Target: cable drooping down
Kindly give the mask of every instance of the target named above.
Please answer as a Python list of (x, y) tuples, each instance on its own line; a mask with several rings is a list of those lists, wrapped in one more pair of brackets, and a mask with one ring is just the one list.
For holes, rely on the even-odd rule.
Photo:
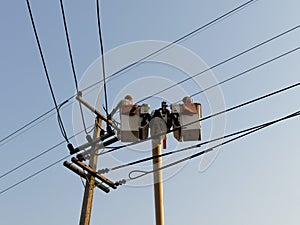
[[(170, 167), (185, 161), (198, 157), (211, 151), (213, 151), (213, 148), (214, 148), (225, 145), (229, 143), (239, 139), (246, 136), (277, 123), (300, 115), (300, 111), (295, 112), (289, 115), (270, 122), (265, 123), (251, 128), (246, 129), (242, 131), (234, 133), (236, 134), (248, 131), (248, 132), (231, 139), (226, 141), (211, 148), (207, 149), (191, 155), (182, 159), (176, 161), (172, 163), (166, 165), (158, 169), (161, 170), (166, 169)], [(0, 195), (1, 195), (15, 187), (34, 177), (50, 168), (64, 160), (70, 156), (68, 155), (58, 160), (42, 169), (29, 176), (1, 191), (0, 190)], [(130, 172), (129, 177), (130, 175), (129, 180), (134, 180), (155, 172), (156, 172), (156, 170), (144, 171), (139, 170), (135, 170)], [(140, 175), (133, 177), (132, 174), (135, 173), (141, 173)], [(161, 156), (156, 156), (159, 157), (163, 157)], [(128, 182), (128, 179), (124, 179), (127, 180)], [(230, 136), (229, 134), (228, 137)]]
[[(182, 36), (179, 38), (159, 49), (153, 52), (130, 64), (123, 67), (119, 70), (109, 76), (108, 78), (111, 78), (107, 81), (112, 81), (112, 78), (116, 78), (120, 76), (124, 72), (129, 70), (142, 63), (146, 62), (146, 60), (150, 59), (154, 56), (159, 54), (165, 51), (170, 48), (176, 44), (180, 43), (185, 40), (186, 40), (211, 26), (212, 26), (233, 15), (239, 11), (250, 6), (252, 4), (258, 0), (250, 0), (231, 10), (214, 19), (207, 23)], [(94, 83), (82, 90), (83, 91), (85, 91), (95, 86), (104, 80), (100, 80), (100, 81)]]
[[(169, 168), (185, 161), (195, 158), (212, 151), (216, 148), (227, 144), (249, 135), (258, 131), (265, 128), (280, 122), (300, 115), (300, 111), (297, 111), (293, 113), (286, 116), (270, 122), (268, 122), (264, 124), (258, 125), (254, 127), (247, 129), (245, 129), (249, 131), (245, 133), (221, 143), (214, 146), (208, 149), (193, 154), (189, 156), (176, 161), (163, 166), (160, 168), (153, 170), (148, 171), (134, 170), (129, 173), (129, 178), (130, 180), (134, 180), (142, 177), (157, 171)], [(133, 177), (132, 174), (135, 173), (140, 173), (142, 174)], [(132, 162), (132, 164), (136, 164), (141, 162), (142, 160), (138, 161), (140, 162)], [(122, 168), (120, 165), (119, 167), (111, 168), (113, 169), (117, 169)], [(191, 146), (190, 149), (199, 147), (197, 146)], [(161, 157), (164, 155), (159, 155), (156, 157)], [(148, 157), (147, 160), (143, 160), (146, 161), (150, 160)], [(124, 168), (128, 165), (123, 165)], [(182, 151), (186, 149), (181, 149)]]
[[(103, 41), (101, 28), (100, 13), (99, 0), (96, 0), (97, 18), (98, 29), (99, 39), (100, 51), (101, 55), (102, 71), (103, 79), (104, 89), (105, 107), (106, 116), (107, 118), (109, 114), (108, 111), (108, 106), (107, 91), (106, 82), (105, 67), (104, 52)], [(107, 130), (110, 127), (108, 121), (107, 123)]]
[[(68, 51), (71, 65), (73, 76), (75, 84), (76, 91), (77, 95), (80, 95), (78, 84), (77, 76), (76, 74), (74, 62), (72, 54), (72, 50), (70, 42), (69, 33), (68, 31), (66, 19), (64, 9), (63, 0), (60, 0), (61, 13), (62, 13), (64, 27), (67, 43), (68, 47)], [(82, 107), (82, 105), (79, 101), (79, 105), (81, 117), (85, 133), (88, 134)]]
[(55, 108), (57, 112), (57, 118), (59, 126), (61, 132), (63, 137), (64, 137), (66, 142), (69, 143), (69, 142), (64, 125), (61, 117), (59, 109), (61, 105), (59, 107), (58, 105), (55, 97), (54, 92), (50, 79), (46, 65), (46, 64), (41, 46), (37, 31), (32, 13), (31, 7), (29, 1), (30, 0), (26, 0), (28, 12), (29, 12), (31, 22), (35, 37), (39, 51), (43, 66), (45, 74), (47, 81), (51, 94), (53, 102), (54, 102)]
[[(166, 50), (176, 43), (180, 43), (185, 40), (194, 35), (199, 33), (199, 32), (204, 30), (211, 26), (216, 24), (220, 22), (224, 19), (229, 17), (233, 15), (240, 10), (247, 7), (252, 3), (255, 1), (248, 1), (242, 5), (218, 17), (204, 25), (199, 27), (192, 31), (187, 34), (184, 35), (166, 46), (165, 46), (158, 50), (127, 66), (121, 69), (108, 77), (109, 78), (121, 73), (130, 68), (138, 65), (142, 63), (147, 59), (150, 58), (155, 55)], [(54, 107), (47, 112), (43, 114), (35, 119), (29, 122), (23, 126), (0, 140), (0, 143), (6, 140), (14, 135), (32, 124), (41, 118), (45, 116), (57, 108)], [(101, 80), (97, 82), (84, 89), (83, 91), (85, 91), (93, 87), (103, 81), (104, 80)], [(297, 28), (293, 28), (283, 33), (286, 34), (293, 30), (298, 28), (298, 25)], [(68, 101), (76, 96), (75, 94), (66, 100)], [(273, 39), (278, 38), (279, 36), (272, 38)]]
[(149, 137), (143, 140), (142, 140), (113, 148), (107, 151), (105, 151), (101, 153), (98, 154), (101, 155), (113, 152), (123, 148), (131, 146), (144, 142), (148, 141), (155, 137), (159, 137), (159, 136), (167, 134), (172, 132), (178, 129), (183, 126), (187, 126), (192, 124), (195, 123), (203, 121), (222, 114), (226, 113), (245, 106), (256, 102), (261, 100), (272, 96), (296, 87), (300, 86), (300, 82), (275, 91), (270, 93), (256, 98), (240, 104), (216, 113), (205, 117), (195, 121), (191, 122), (187, 124), (182, 125), (179, 127), (175, 129), (171, 129), (168, 131), (163, 133), (157, 134), (157, 135), (153, 137)]

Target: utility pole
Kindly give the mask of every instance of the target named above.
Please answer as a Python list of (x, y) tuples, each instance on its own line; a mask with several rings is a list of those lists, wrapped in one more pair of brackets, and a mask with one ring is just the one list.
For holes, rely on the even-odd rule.
[[(150, 128), (152, 143), (153, 169), (154, 192), (156, 225), (164, 225), (163, 183), (162, 166), (162, 158), (158, 156), (162, 155), (162, 140), (164, 140), (164, 148), (166, 148), (165, 144), (166, 136), (171, 127), (176, 128), (173, 132), (174, 138), (181, 142), (184, 141), (196, 141), (201, 140), (201, 126), (199, 121), (196, 125), (194, 121), (198, 121), (202, 118), (201, 104), (193, 102), (190, 97), (184, 97), (183, 104), (171, 104), (171, 112), (168, 110), (166, 102), (162, 102), (161, 108), (154, 110), (150, 116), (149, 111), (149, 105), (143, 104), (139, 109), (140, 114), (130, 115), (132, 108), (127, 116), (127, 113), (121, 121), (120, 128), (108, 118), (104, 116), (96, 109), (84, 100), (80, 94), (75, 98), (96, 115), (95, 125), (93, 137), (87, 136), (88, 143), (85, 143), (75, 148), (69, 143), (67, 147), (72, 155), (88, 148), (91, 149), (79, 154), (71, 159), (74, 164), (67, 161), (64, 162), (64, 165), (73, 172), (86, 180), (85, 188), (79, 225), (89, 225), (90, 223), (94, 188), (97, 187), (106, 193), (110, 192), (110, 188), (115, 189), (126, 182), (125, 180), (114, 182), (102, 175), (102, 170), (96, 171), (97, 167), (98, 155), (98, 150), (118, 141), (119, 137), (114, 135), (129, 132), (138, 132), (138, 138), (143, 140), (148, 138), (148, 129)], [(114, 130), (105, 134), (101, 128), (102, 121), (106, 121)], [(82, 163), (89, 156), (89, 165)], [(125, 139), (128, 143), (133, 141)], [(128, 124), (135, 125), (131, 128)]]
[(157, 137), (157, 134), (161, 133), (164, 129), (166, 132), (166, 127), (161, 126), (164, 124), (163, 119), (159, 117), (154, 117), (151, 121), (151, 127), (150, 125), (152, 140), (152, 145), (153, 167), (153, 171), (154, 171), (153, 175), (154, 189), (155, 211), (156, 225), (164, 225), (164, 211), (163, 196), (162, 169), (161, 171), (162, 163), (162, 158), (157, 156), (162, 154), (161, 145), (162, 140), (162, 136)]
[[(115, 189), (126, 182), (122, 180), (115, 182), (111, 181), (100, 173), (95, 170), (97, 169), (98, 153), (99, 149), (103, 148), (118, 141), (114, 131), (104, 134), (102, 127), (102, 121), (105, 121), (116, 130), (118, 129), (113, 123), (104, 116), (96, 109), (84, 100), (81, 95), (77, 95), (76, 99), (90, 110), (96, 114), (95, 124), (94, 129), (93, 138), (88, 135), (86, 136), (88, 142), (77, 147), (75, 149), (72, 144), (68, 144), (68, 148), (71, 155), (73, 155), (83, 150), (86, 150), (84, 153), (77, 154), (77, 156), (71, 158), (72, 163), (65, 161), (63, 165), (73, 172), (86, 180), (85, 188), (80, 219), (79, 225), (89, 225), (91, 216), (92, 206), (93, 200), (94, 188), (97, 187), (106, 193), (109, 193), (110, 191), (109, 187)], [(89, 157), (89, 165), (87, 165), (83, 162)], [(89, 150), (85, 149), (90, 148)]]
[(153, 159), (153, 169), (155, 172), (153, 173), (154, 183), (154, 189), (155, 205), (156, 225), (164, 225), (164, 213), (163, 194), (162, 171), (160, 168), (162, 167), (162, 159), (161, 157), (155, 158), (156, 156), (161, 155), (162, 151), (161, 150), (161, 143), (157, 143), (157, 140), (153, 140), (152, 143), (152, 154), (154, 158)]
[[(79, 225), (89, 225), (90, 223), (91, 214), (92, 208), (93, 197), (95, 185), (95, 176), (93, 176), (89, 173), (88, 175), (87, 173), (87, 177), (85, 185), (85, 189), (82, 206), (80, 221)], [(98, 153), (98, 149), (95, 143), (92, 147), (92, 148), (90, 156), (89, 165), (93, 170), (96, 170), (98, 158), (97, 153)], [(95, 124), (95, 126), (93, 136), (93, 140), (100, 137), (101, 128), (102, 120), (98, 117), (96, 117)]]

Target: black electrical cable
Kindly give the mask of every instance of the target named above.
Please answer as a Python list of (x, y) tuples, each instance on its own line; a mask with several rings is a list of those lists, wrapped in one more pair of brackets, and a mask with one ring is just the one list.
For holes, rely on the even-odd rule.
[(49, 169), (57, 164), (61, 162), (69, 157), (69, 155), (66, 156), (56, 161), (40, 170), (25, 178), (8, 187), (1, 191), (0, 190), (0, 195), (1, 195), (12, 189), (30, 179), (31, 179), (36, 176)]
[[(277, 56), (260, 64), (253, 67), (244, 71), (225, 80), (218, 83), (219, 84), (213, 85), (199, 92), (192, 94), (191, 97), (201, 93), (219, 85), (227, 82), (234, 79), (239, 77), (243, 75), (261, 67), (276, 60), (281, 58), (294, 52), (299, 50), (300, 48), (300, 47), (298, 47), (291, 50)], [(99, 155), (108, 153), (122, 148), (127, 147), (143, 142), (153, 139), (150, 137), (136, 142), (134, 142), (129, 144), (116, 147), (113, 148), (107, 151), (100, 153), (99, 154)], [(199, 122), (206, 119), (207, 118), (203, 118), (203, 119), (192, 122), (193, 123), (182, 125), (185, 126), (198, 122)], [(295, 86), (293, 85), (289, 87), (288, 88), (292, 87), (290, 88), (292, 88)], [(173, 130), (171, 130), (167, 133), (175, 131)], [(297, 86), (298, 86), (298, 84), (294, 85)], [(284, 90), (285, 90), (285, 88), (281, 89)]]
[[(172, 42), (142, 58), (122, 68), (109, 76), (108, 78), (112, 78), (121, 73), (127, 71), (127, 70), (136, 66), (142, 63), (146, 60), (151, 58), (159, 53), (164, 51), (176, 44), (180, 43), (185, 40), (201, 31), (202, 31), (211, 26), (234, 14), (244, 8), (245, 8), (249, 6), (257, 0), (250, 0), (233, 9), (222, 15), (203, 25), (186, 34)], [(85, 91), (99, 84), (102, 80), (92, 84), (81, 91)]]
[[(254, 99), (243, 103), (232, 107), (228, 109), (212, 115), (206, 117), (201, 119), (202, 120), (194, 121), (196, 122), (205, 120), (213, 117), (233, 110), (249, 104), (271, 96), (288, 90), (292, 88), (296, 87), (300, 85), (300, 83), (296, 83), (296, 84), (283, 88), (268, 94)], [(0, 195), (15, 187), (20, 184), (37, 175), (53, 166), (58, 163), (66, 159), (69, 155), (65, 157), (58, 161), (33, 174), (7, 188), (0, 192)], [(125, 145), (111, 150), (116, 150), (121, 148), (126, 147), (130, 145), (132, 145), (135, 143), (127, 145)], [(197, 153), (198, 156), (202, 154), (204, 154), (208, 152), (208, 150), (206, 150), (202, 152), (204, 153)], [(152, 171), (148, 171), (144, 174), (146, 175)], [(110, 150), (103, 153), (104, 154), (112, 151)], [(243, 134), (244, 137), (247, 134)], [(185, 160), (189, 160), (187, 159), (182, 159)], [(182, 160), (179, 162), (176, 163), (180, 163)], [(223, 144), (224, 145), (226, 142), (223, 143)], [(147, 139), (150, 140), (150, 139), (151, 138)], [(195, 157), (197, 156), (192, 156)]]
[[(54, 107), (53, 111), (55, 109)], [(3, 192), (0, 193), (1, 195), (2, 193)], [(62, 158), (62, 160), (63, 160), (63, 159)]]
[[(29, 126), (36, 121), (45, 116), (56, 109), (57, 108), (52, 108), (52, 109), (33, 120), (29, 122), (23, 126), (5, 137), (0, 140), (0, 143), (16, 134), (17, 133)], [(147, 59), (147, 57), (151, 57), (151, 56), (156, 54), (159, 52), (153, 52), (153, 53), (147, 56), (132, 64), (125, 67), (111, 75), (109, 77), (115, 76), (116, 74), (120, 73), (129, 68), (137, 65), (143, 62), (143, 60)], [(224, 15), (219, 17), (214, 20), (215, 22), (213, 23), (212, 21), (205, 25), (204, 25), (189, 33), (190, 35), (191, 33), (195, 34), (195, 32), (205, 28), (208, 27), (208, 24), (213, 25), (211, 24), (215, 24), (218, 20), (218, 18), (223, 18), (225, 17), (225, 13)], [(283, 33), (272, 38), (271, 38), (270, 42), (272, 40), (273, 40), (298, 28), (299, 28), (300, 25), (297, 26), (284, 32)], [(84, 89), (84, 91), (85, 91), (93, 87), (103, 81), (104, 80), (101, 80)], [(176, 40), (178, 40), (183, 41), (183, 37), (187, 38), (188, 36), (188, 34), (187, 34), (182, 37)], [(75, 97), (77, 95), (73, 95), (67, 100), (69, 100)], [(166, 46), (162, 48), (164, 49), (160, 49), (160, 51), (164, 50), (167, 48)], [(266, 41), (262, 43), (265, 44), (269, 41)], [(228, 13), (227, 16), (229, 16)]]
[(264, 124), (260, 125), (257, 125), (253, 127), (249, 128), (239, 131), (225, 135), (221, 137), (216, 138), (208, 141), (202, 142), (202, 143), (186, 147), (176, 150), (163, 153), (159, 155), (149, 157), (138, 160), (128, 163), (127, 163), (117, 166), (110, 168), (106, 168), (109, 170), (107, 171), (112, 171), (116, 170), (130, 166), (138, 164), (155, 159), (171, 155), (189, 150), (201, 147), (201, 146), (206, 145), (210, 143), (229, 138), (230, 137), (235, 136), (239, 134), (247, 132), (251, 130), (257, 129), (257, 128), (266, 125)]
[[(64, 9), (63, 0), (60, 0), (61, 11), (63, 19), (64, 28), (67, 42), (69, 55), (72, 71), (75, 84), (75, 88), (76, 88), (77, 95), (79, 95), (79, 90), (77, 76), (76, 74), (74, 62), (72, 54), (72, 50), (70, 42), (69, 34), (67, 26), (66, 18)], [(79, 105), (81, 116), (82, 121), (85, 133), (88, 134), (84, 117), (83, 112), (82, 105), (79, 101)]]
[[(194, 145), (190, 146), (180, 149), (168, 152), (158, 155), (150, 157), (149, 157), (139, 160), (121, 165), (109, 169), (107, 170), (112, 171), (116, 170), (130, 166), (141, 163), (151, 160), (155, 159), (174, 154), (193, 149), (198, 148), (202, 146), (219, 140), (226, 139), (233, 136), (247, 132), (253, 131), (254, 130), (263, 128), (271, 125), (278, 122), (282, 121), (282, 117), (281, 119), (273, 120), (273, 121), (258, 125), (239, 131), (229, 134), (226, 135), (222, 137), (217, 138)], [(297, 112), (283, 118), (286, 119), (291, 118), (291, 117), (299, 115), (300, 110), (299, 112), (298, 110)], [(214, 148), (218, 147), (220, 146), (214, 146)]]
[(202, 71), (197, 73), (190, 77), (188, 77), (176, 83), (157, 92), (138, 101), (137, 103), (139, 103), (151, 98), (172, 88), (176, 87), (176, 86), (194, 78), (203, 74), (213, 69), (231, 61), (239, 57), (268, 43), (274, 40), (291, 32), (295, 30), (300, 28), (300, 24), (296, 26), (273, 37), (270, 38), (256, 45), (241, 52), (222, 61)]
[[(1, 175), (0, 174), (0, 179), (1, 179), (12, 173), (17, 170), (23, 167), (29, 163), (35, 160), (48, 153), (52, 151), (58, 147), (65, 143), (65, 141), (62, 141), (47, 149), (35, 156), (27, 160), (21, 164), (6, 172)], [(67, 138), (70, 139), (68, 140), (72, 139), (80, 134), (84, 132), (84, 130), (81, 131)], [(87, 128), (90, 128), (94, 126), (95, 125), (92, 125)]]
[[(61, 142), (59, 143), (47, 150), (32, 158), (11, 170), (0, 176), (0, 179), (5, 176), (20, 168), (37, 158), (38, 158), (43, 155), (62, 144), (64, 142)], [(227, 110), (220, 112), (216, 114), (211, 115), (200, 120), (194, 121), (197, 122), (202, 121), (213, 117), (214, 116), (219, 115), (222, 113), (228, 112), (232, 110), (251, 103), (255, 102), (256, 99), (249, 101), (239, 105), (231, 108)], [(293, 85), (287, 87), (271, 93), (258, 98), (260, 100), (264, 98), (269, 97), (271, 96), (298, 86), (300, 85), (300, 83), (297, 83)], [(106, 154), (110, 152), (115, 151), (122, 148), (131, 146), (143, 142), (141, 141), (137, 142), (134, 142), (126, 145), (115, 147), (111, 147), (113, 148), (109, 150), (101, 153), (98, 155)], [(70, 139), (74, 137), (83, 132), (84, 131), (80, 131), (80, 132), (68, 138)], [(146, 141), (151, 140), (151, 137), (145, 140)], [(200, 145), (202, 145), (206, 144), (205, 142)], [(212, 140), (210, 141), (214, 141), (216, 140)], [(169, 131), (172, 132), (173, 130)]]
[[(46, 119), (56, 114), (56, 112), (52, 114), (49, 113), (51, 113), (57, 109), (54, 107), (36, 118), (32, 120), (16, 130), (0, 140), (1, 145), (0, 146), (0, 147), (5, 144), (5, 143), (13, 139), (19, 135), (21, 131), (23, 134), (24, 130), (26, 131), (33, 127), (34, 127), (44, 121), (45, 119), (41, 119), (43, 118), (49, 114), (51, 114), (46, 118)], [(69, 103), (70, 100), (74, 98), (74, 96), (72, 96), (61, 103), (60, 105), (64, 104)], [(2, 142), (7, 141), (4, 143), (2, 143)], [(33, 123), (38, 122), (35, 124)]]
[[(295, 117), (300, 115), (300, 111), (295, 112), (289, 115), (273, 121), (267, 123), (247, 132), (224, 142), (216, 145), (215, 146), (210, 148), (191, 155), (189, 156), (163, 166), (160, 168), (148, 171), (136, 170), (131, 171), (129, 174), (129, 178), (130, 180), (134, 180), (142, 177), (149, 174), (171, 167), (188, 160), (195, 158), (212, 151), (216, 148), (227, 144), (249, 135), (258, 131), (262, 129), (285, 120)], [(140, 173), (142, 174), (134, 177), (131, 175), (134, 173)]]
[(46, 77), (51, 94), (55, 107), (57, 112), (57, 116), (58, 122), (62, 135), (69, 144), (69, 141), (67, 137), (66, 131), (63, 124), (60, 114), (58, 105), (55, 97), (54, 92), (50, 79), (46, 65), (44, 57), (41, 46), (36, 28), (30, 5), (29, 0), (26, 0), (28, 12), (29, 12), (31, 22), (35, 37), (39, 51), (43, 66)]
[[(238, 76), (247, 72), (251, 71), (255, 68), (257, 68), (261, 66), (266, 64), (268, 62), (274, 61), (274, 60), (279, 58), (279, 56), (278, 56), (274, 58), (256, 66), (241, 73), (223, 81), (218, 84), (226, 83), (225, 82), (237, 77)], [(34, 157), (26, 162), (15, 168), (9, 171), (5, 174), (0, 176), (0, 180), (1, 178), (1, 177), (5, 176), (10, 173), (14, 171), (19, 168), (20, 168), (30, 162), (49, 151), (50, 150), (46, 150), (45, 152), (38, 155), (39, 156)], [(200, 92), (196, 93), (191, 96), (193, 96), (209, 89), (215, 86), (212, 86)], [(123, 147), (121, 146), (119, 147), (112, 147), (111, 151), (112, 150), (118, 149)], [(286, 55), (292, 51), (290, 51), (281, 55), (280, 56)], [(202, 143), (203, 146), (206, 143)], [(59, 143), (58, 145), (62, 144), (63, 143)], [(70, 137), (71, 138), (74, 136)]]
[(106, 113), (108, 109), (107, 93), (106, 82), (105, 68), (104, 51), (103, 43), (102, 32), (101, 26), (100, 13), (99, 0), (96, 0), (97, 18), (98, 31), (99, 37), (100, 52), (101, 56), (102, 66), (102, 71), (104, 87), (105, 101), (105, 103)]
[[(198, 157), (211, 151), (213, 151), (214, 148), (225, 145), (229, 143), (234, 141), (251, 134), (269, 126), (287, 119), (300, 115), (300, 111), (298, 111), (294, 113), (276, 120), (272, 121), (260, 126), (257, 126), (257, 128), (239, 136), (231, 139), (206, 150), (196, 153), (182, 159), (181, 159), (169, 164), (155, 170), (148, 171), (134, 170), (129, 173), (129, 179), (132, 180), (140, 178), (146, 175), (150, 174), (159, 170), (162, 170), (170, 167), (185, 161)], [(68, 155), (44, 168), (14, 184), (5, 189), (0, 192), (0, 196), (1, 195), (15, 187), (34, 177), (50, 168), (64, 160), (70, 156)], [(137, 172), (142, 173), (141, 175), (133, 177), (130, 175)]]
[[(187, 126), (195, 123), (203, 121), (222, 114), (226, 113), (245, 106), (256, 102), (272, 96), (296, 87), (300, 86), (300, 83), (296, 83), (292, 85), (286, 87), (267, 94), (248, 101), (224, 110), (211, 115), (207, 116), (195, 121), (191, 122), (187, 124), (182, 125), (179, 127), (174, 129), (170, 129), (169, 131), (156, 135), (158, 137), (162, 135), (165, 135), (174, 131), (175, 130), (179, 129), (181, 127)], [(120, 146), (116, 147), (104, 152), (98, 154), (101, 155), (113, 152), (120, 149), (138, 144), (144, 142), (151, 140), (152, 140), (153, 137), (148, 137), (146, 139)]]
[[(102, 72), (103, 78), (104, 90), (105, 108), (106, 116), (107, 118), (109, 114), (108, 111), (108, 106), (107, 89), (106, 79), (105, 70), (105, 65), (104, 52), (103, 41), (101, 27), (100, 13), (99, 0), (96, 0), (97, 19), (98, 30), (99, 38), (100, 50), (102, 66)], [(110, 122), (106, 121), (107, 127), (108, 130), (110, 127), (109, 123)]]
[(33, 124), (25, 129), (24, 129), (16, 134), (15, 135), (13, 138), (9, 139), (8, 139), (0, 144), (0, 151), (4, 150), (2, 149), (1, 148), (1, 147), (8, 143), (15, 138), (16, 138), (32, 128), (35, 127), (41, 123), (45, 121), (51, 117), (57, 114), (55, 113), (57, 112), (55, 112), (51, 114), (46, 117), (44, 117), (41, 119), (39, 123)]
[(217, 84), (211, 86), (193, 94), (189, 97), (193, 97), (199, 94), (209, 90), (215, 87), (223, 84), (239, 77), (245, 75), (245, 74), (257, 69), (268, 64), (277, 60), (290, 54), (299, 50), (300, 49), (300, 45), (299, 47), (295, 48), (277, 56), (273, 58), (255, 66), (248, 69), (229, 78), (217, 83)]
[[(52, 109), (44, 113), (33, 120), (27, 123), (21, 127), (11, 133), (5, 137), (0, 140), (1, 145), (0, 146), (0, 147), (9, 141), (12, 136), (16, 135), (15, 137), (22, 131), (25, 129), (25, 132), (29, 126), (29, 128), (31, 128), (36, 125), (38, 124), (36, 124), (32, 126), (31, 125), (35, 123), (37, 121), (43, 118), (53, 111), (54, 111), (55, 108)], [(50, 116), (45, 118), (48, 118), (53, 115), (55, 114), (50, 114)], [(42, 120), (41, 121), (41, 122), (45, 120), (44, 119)], [(5, 143), (2, 143), (3, 142)]]

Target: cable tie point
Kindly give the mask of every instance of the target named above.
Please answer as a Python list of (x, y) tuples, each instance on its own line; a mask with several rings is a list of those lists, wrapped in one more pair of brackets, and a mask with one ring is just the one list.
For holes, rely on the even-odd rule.
[(69, 144), (68, 142), (67, 147), (69, 150), (71, 155), (75, 154), (77, 151), (78, 153), (78, 151), (77, 147), (76, 150), (70, 142)]

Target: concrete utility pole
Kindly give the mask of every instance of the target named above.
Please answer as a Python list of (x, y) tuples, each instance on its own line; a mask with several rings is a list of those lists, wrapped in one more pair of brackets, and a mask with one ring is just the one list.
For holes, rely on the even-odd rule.
[[(79, 225), (89, 225), (90, 223), (91, 214), (92, 208), (93, 197), (95, 185), (95, 177), (88, 173), (85, 185), (85, 189), (82, 206), (80, 221)], [(95, 143), (92, 147), (89, 163), (89, 165), (92, 169), (96, 171), (97, 163), (98, 159), (97, 152), (98, 154), (98, 149)], [(100, 137), (101, 127), (102, 121), (98, 116), (95, 121), (95, 125), (93, 137), (93, 140)]]

